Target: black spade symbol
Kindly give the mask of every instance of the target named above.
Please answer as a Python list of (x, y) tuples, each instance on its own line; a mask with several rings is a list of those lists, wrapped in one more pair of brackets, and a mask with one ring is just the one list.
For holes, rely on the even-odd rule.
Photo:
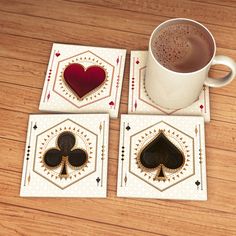
[(88, 158), (87, 152), (84, 150), (79, 148), (75, 149), (73, 149), (75, 145), (76, 141), (75, 137), (72, 133), (68, 132), (64, 132), (59, 135), (59, 136), (57, 140), (57, 144), (58, 148), (54, 148), (50, 149), (45, 153), (44, 158), (44, 162), (47, 168), (51, 169), (55, 169), (61, 166), (60, 177), (67, 177), (68, 173), (67, 169), (68, 165), (73, 169), (77, 169), (84, 165), (87, 162)]
[(141, 166), (143, 166), (146, 171), (150, 171), (156, 169), (157, 169), (157, 173), (155, 178), (153, 179), (165, 179), (165, 170), (168, 169), (172, 172), (176, 172), (184, 163), (185, 159), (183, 154), (165, 135), (161, 132), (158, 136), (143, 149), (140, 154), (139, 159)]

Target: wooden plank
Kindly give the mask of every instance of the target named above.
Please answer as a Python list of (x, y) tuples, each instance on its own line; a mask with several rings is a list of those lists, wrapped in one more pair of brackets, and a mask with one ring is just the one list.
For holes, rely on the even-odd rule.
[[(6, 33), (11, 34), (29, 37), (45, 40), (45, 39), (52, 42), (54, 41), (70, 43), (78, 43), (78, 39), (81, 44), (87, 44), (89, 37), (91, 46), (95, 44), (102, 46), (111, 46), (106, 44), (106, 40), (110, 43), (113, 42), (112, 46), (117, 45), (117, 47), (128, 48), (140, 49), (144, 49), (148, 47), (148, 39), (153, 27), (149, 27), (150, 29), (148, 34), (138, 34), (129, 32), (125, 32), (116, 30), (116, 28), (112, 29), (100, 28), (88, 25), (74, 24), (76, 23), (57, 21), (48, 19), (44, 19), (37, 17), (28, 16), (24, 16), (2, 12), (0, 16), (2, 24), (2, 33)], [(216, 28), (213, 33), (217, 35), (216, 39), (218, 44), (219, 49), (219, 53), (223, 53), (221, 52), (221, 48), (227, 48), (236, 49), (233, 39), (234, 34), (236, 35), (232, 29), (222, 28)], [(46, 33), (42, 34), (41, 33), (42, 24)], [(136, 22), (132, 23), (135, 27)], [(143, 41), (143, 45), (139, 44)], [(111, 20), (109, 17), (107, 21)], [(79, 33), (79, 39), (78, 36), (78, 31)], [(124, 22), (124, 19), (121, 20)], [(155, 24), (157, 24), (155, 20)], [(124, 42), (120, 41), (123, 40)]]
[[(78, 44), (78, 40), (75, 35), (71, 36), (69, 34), (75, 34), (74, 30), (70, 30), (70, 27), (63, 25), (64, 24), (72, 24), (62, 22), (62, 26), (58, 27), (62, 30), (57, 29), (58, 34), (50, 39), (50, 32), (54, 30), (55, 26), (48, 23), (48, 28), (46, 28), (46, 32), (43, 37), (51, 40), (52, 41), (46, 41), (42, 39), (36, 39), (28, 38), (35, 33), (33, 32), (29, 32), (23, 28), (17, 33), (25, 32), (29, 35), (27, 36), (23, 33), (23, 36), (10, 35), (6, 34), (0, 34), (2, 40), (3, 48), (0, 52), (0, 56), (8, 58), (12, 58), (25, 60), (34, 62), (47, 63), (49, 57), (51, 46), (53, 41), (70, 43)], [(78, 25), (79, 29), (77, 32), (80, 32), (80, 44), (88, 45), (88, 37), (94, 40), (94, 42), (90, 41), (90, 45), (95, 45), (95, 40), (99, 46), (113, 47), (115, 45), (120, 48), (134, 49), (138, 49), (143, 50), (147, 49), (148, 41), (148, 36), (139, 34), (129, 33), (113, 30), (95, 28), (88, 26)], [(236, 60), (235, 50), (224, 48), (217, 47), (217, 53), (230, 56)], [(26, 28), (34, 29), (33, 28), (37, 29), (37, 24), (31, 25)], [(34, 32), (41, 37), (40, 28)], [(44, 20), (39, 26), (42, 24), (47, 25), (47, 20)], [(25, 23), (32, 22), (29, 18)], [(68, 28), (68, 34), (64, 32)], [(134, 37), (137, 40), (133, 40)]]
[[(47, 41), (39, 39), (35, 39), (28, 37), (19, 36), (0, 33), (1, 42), (2, 48), (0, 52), (0, 57), (19, 59), (21, 60), (35, 62), (43, 63), (47, 64), (48, 62), (51, 49), (53, 42), (64, 43), (76, 44), (93, 46), (106, 47), (114, 47), (118, 48), (135, 49), (146, 50), (148, 42), (148, 37), (146, 36), (131, 34), (133, 35), (126, 35), (128, 34), (117, 31), (112, 32), (108, 30), (104, 30), (107, 32), (103, 32), (103, 37), (100, 31), (95, 29), (89, 29), (85, 28), (82, 30), (80, 38), (71, 39), (64, 36), (64, 40), (56, 39), (51, 41)], [(143, 42), (142, 44), (134, 41), (132, 42), (134, 37)], [(94, 42), (88, 43), (88, 37), (94, 38)], [(229, 51), (233, 54), (233, 49)], [(88, 36), (82, 36), (87, 34)], [(87, 32), (89, 32), (90, 36)], [(97, 44), (95, 43), (97, 40)]]
[[(45, 212), (19, 206), (4, 204), (6, 203), (0, 203), (0, 220), (1, 222), (0, 227), (1, 235), (26, 235), (26, 232), (30, 232), (31, 236), (43, 234), (44, 235), (70, 235), (74, 236), (81, 235), (93, 235), (100, 236), (109, 235), (114, 236), (123, 235), (128, 232), (132, 235), (137, 236), (145, 234), (146, 235), (154, 235), (150, 233), (122, 227), (116, 226), (109, 224), (109, 225), (97, 222), (86, 220), (76, 217), (70, 217), (59, 214), (50, 213), (45, 210)], [(9, 222), (14, 222), (14, 224), (9, 224)]]
[[(210, 97), (212, 93), (216, 94), (218, 94), (234, 97), (236, 96), (235, 90), (236, 92), (236, 81), (234, 78), (234, 81), (228, 85), (221, 88), (210, 88)], [(209, 75), (210, 77), (215, 78), (221, 78), (225, 76), (228, 72), (224, 71), (217, 70), (215, 69), (211, 69)]]
[[(214, 148), (207, 147), (206, 149), (207, 165), (207, 175), (213, 178), (214, 179), (221, 178), (226, 179), (235, 183), (236, 160), (236, 153), (218, 149)], [(211, 188), (211, 185), (207, 187)]]
[(187, 1), (183, 1), (167, 0), (169, 1), (161, 0), (157, 1), (153, 0), (141, 1), (143, 0), (123, 0), (121, 1), (117, 0), (113, 1), (93, 0), (67, 0), (70, 2), (86, 3), (87, 4), (103, 6), (119, 9), (145, 13), (149, 14), (154, 15), (164, 16), (172, 18), (180, 17), (193, 19), (201, 22), (207, 24), (212, 24), (230, 27), (236, 27), (236, 17), (234, 8), (230, 8), (223, 5), (223, 1), (221, 0), (222, 6), (218, 6), (213, 4), (207, 4), (203, 2)]
[[(27, 87), (42, 88), (47, 67), (47, 66), (44, 62), (44, 64), (36, 62), (24, 61), (12, 58), (0, 58), (1, 61), (0, 66), (1, 75), (0, 80), (1, 82), (12, 83), (25, 86)], [(7, 70), (5, 69), (8, 68)]]
[[(77, 32), (81, 32), (81, 28), (83, 31), (83, 24), (87, 28), (91, 28), (96, 21), (96, 27), (101, 27), (100, 32), (101, 32), (106, 28), (118, 31), (122, 31), (127, 33), (127, 37), (129, 37), (129, 32), (136, 33), (149, 36), (156, 26), (170, 17), (154, 15), (151, 18), (149, 13), (141, 13), (124, 10), (115, 9), (99, 6), (90, 5), (72, 2), (58, 1), (56, 5), (54, 2), (44, 0), (39, 2), (31, 1), (27, 4), (20, 1), (6, 1), (6, 2), (1, 10), (22, 14), (23, 15), (11, 14), (7, 12), (2, 12), (0, 16), (0, 20), (2, 23), (2, 32), (13, 34), (25, 35), (42, 39), (60, 40), (60, 39), (64, 40), (64, 37), (71, 38), (76, 38)], [(230, 28), (212, 24), (205, 24), (212, 32), (215, 37), (218, 47), (236, 49), (236, 46), (233, 39), (236, 37), (236, 31)], [(42, 24), (44, 27), (45, 33), (41, 35)], [(88, 32), (84, 35), (87, 36)]]
[(38, 112), (38, 105), (40, 98), (41, 94), (41, 90), (23, 86), (11, 84), (7, 84), (0, 82), (0, 95), (1, 93), (0, 107), (7, 109), (18, 111), (27, 112)]
[(227, 150), (236, 151), (236, 129), (235, 124), (226, 123), (221, 121), (216, 121), (212, 120), (210, 123), (205, 125), (205, 133), (206, 145), (213, 148), (225, 149)]
[[(7, 14), (8, 15), (17, 18), (24, 18), (21, 20), (27, 19), (27, 16), (35, 16), (39, 17), (36, 20), (43, 20), (43, 18), (47, 18), (49, 22), (53, 21), (55, 24), (59, 24), (55, 20), (59, 21), (70, 22), (73, 30), (74, 25), (78, 24), (89, 25), (94, 25), (95, 21), (97, 27), (114, 29), (128, 32), (132, 32), (145, 33), (150, 34), (151, 27), (155, 27), (154, 22), (157, 21), (162, 21), (168, 18), (164, 17), (155, 17), (154, 19), (150, 18), (147, 14), (142, 14), (142, 18), (140, 13), (130, 12), (90, 5), (84, 4), (72, 3), (74, 2), (57, 1), (57, 5), (55, 2), (42, 0), (41, 5), (36, 2), (32, 1), (28, 1), (29, 4), (25, 4), (24, 1), (11, 1), (5, 1), (5, 3), (0, 10), (1, 10), (3, 15), (5, 10), (8, 13), (15, 13), (23, 15), (21, 16), (15, 16), (11, 14)], [(9, 18), (4, 21), (10, 23), (11, 19)], [(111, 17), (116, 20), (111, 22)], [(14, 26), (9, 24), (10, 27), (14, 29)], [(129, 21), (129, 24), (126, 22)], [(51, 10), (53, 7), (53, 11)]]
[(234, 8), (236, 8), (236, 1), (234, 0), (223, 0), (225, 1), (219, 0), (198, 0), (196, 1), (202, 3), (206, 3), (217, 6), (231, 7), (231, 9)]
[[(18, 197), (19, 191), (20, 173), (6, 171), (2, 170), (0, 174), (0, 181), (2, 192), (0, 197), (0, 201), (7, 203), (34, 209), (61, 214), (68, 216), (77, 217), (102, 223), (111, 224), (116, 224), (118, 219), (120, 227), (134, 228), (138, 230), (142, 230), (153, 233), (157, 232), (161, 234), (179, 235), (184, 233), (198, 235), (204, 235), (206, 231), (210, 230), (214, 234), (231, 234), (235, 233), (235, 222), (236, 218), (233, 209), (235, 202), (234, 194), (228, 190), (234, 187), (234, 183), (220, 180), (215, 181), (215, 179), (209, 178), (209, 183), (211, 187), (209, 190), (211, 196), (207, 202), (202, 202), (201, 207), (195, 206), (195, 202), (189, 202), (188, 205), (179, 203), (175, 201), (147, 200), (115, 198), (115, 193), (110, 193), (108, 198), (104, 202), (104, 199), (68, 199), (62, 198), (58, 199), (52, 198), (22, 198)], [(218, 210), (212, 210), (208, 207), (211, 202), (212, 206), (217, 207)], [(91, 205), (96, 211), (91, 215)], [(220, 210), (222, 208), (231, 212), (227, 212)], [(123, 219), (121, 216), (125, 216)]]
[(212, 119), (214, 119), (222, 121), (236, 123), (236, 98), (233, 98), (226, 95), (227, 96), (224, 96), (216, 94), (211, 94), (210, 97), (210, 105), (211, 115)]
[(52, 47), (52, 43), (47, 41), (45, 41), (29, 38), (12, 35), (2, 34), (0, 31), (1, 44), (0, 57), (8, 58), (12, 58), (20, 60), (33, 62), (48, 63), (50, 52)]
[(24, 142), (25, 140), (27, 129), (28, 114), (20, 112), (14, 112), (2, 109), (0, 112), (1, 117), (0, 122), (1, 126), (0, 133), (0, 137), (16, 140)]

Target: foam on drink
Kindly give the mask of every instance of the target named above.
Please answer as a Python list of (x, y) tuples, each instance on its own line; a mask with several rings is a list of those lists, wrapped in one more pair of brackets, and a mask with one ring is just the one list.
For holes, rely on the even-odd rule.
[(204, 28), (193, 23), (185, 22), (181, 22), (177, 23), (173, 23), (164, 27), (157, 32), (152, 41), (152, 49), (154, 56), (160, 64), (169, 69), (178, 72), (186, 73), (196, 71), (202, 68), (209, 63), (213, 55), (214, 51), (214, 44), (212, 39), (209, 34)]

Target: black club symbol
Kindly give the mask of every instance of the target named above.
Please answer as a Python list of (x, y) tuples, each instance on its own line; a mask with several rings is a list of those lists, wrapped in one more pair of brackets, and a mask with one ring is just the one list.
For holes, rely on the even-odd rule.
[(138, 157), (138, 163), (141, 169), (148, 172), (152, 171), (156, 171), (156, 175), (153, 180), (165, 180), (166, 178), (165, 172), (167, 171), (170, 172), (174, 173), (178, 171), (183, 165), (185, 161), (184, 154), (165, 136), (163, 132), (160, 132), (158, 136), (144, 147)]
[(49, 169), (56, 169), (60, 167), (61, 165), (61, 170), (59, 176), (62, 177), (68, 177), (68, 166), (72, 169), (77, 170), (82, 168), (86, 164), (88, 160), (88, 156), (86, 151), (80, 148), (74, 149), (73, 149), (75, 145), (76, 141), (75, 137), (72, 133), (68, 132), (64, 132), (59, 135), (59, 136), (57, 140), (57, 146), (58, 147), (49, 149), (45, 154), (43, 159), (45, 166)]

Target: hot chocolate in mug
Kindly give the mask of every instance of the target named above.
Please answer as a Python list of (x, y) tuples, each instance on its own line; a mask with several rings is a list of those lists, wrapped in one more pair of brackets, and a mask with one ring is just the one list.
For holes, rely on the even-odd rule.
[[(234, 78), (236, 74), (236, 64), (234, 60), (229, 57), (221, 55), (216, 55), (216, 45), (214, 37), (206, 27), (199, 23), (193, 20), (182, 18), (178, 18), (174, 19), (168, 20), (158, 26), (153, 32), (150, 38), (146, 72), (145, 77), (145, 86), (148, 94), (152, 101), (163, 108), (172, 109), (180, 109), (189, 106), (198, 99), (204, 84), (211, 87), (221, 87), (230, 83)], [(221, 64), (230, 68), (231, 72), (223, 78), (215, 79), (208, 77), (208, 75), (211, 65)]]

